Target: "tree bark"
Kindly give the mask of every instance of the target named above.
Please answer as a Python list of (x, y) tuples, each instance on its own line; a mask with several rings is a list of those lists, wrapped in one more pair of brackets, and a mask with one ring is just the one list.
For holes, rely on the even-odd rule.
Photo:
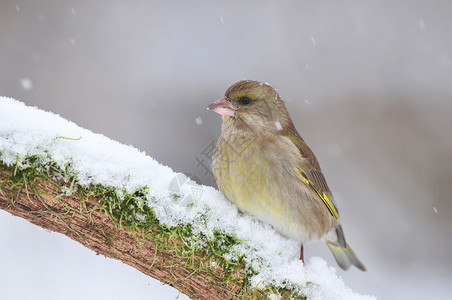
[[(0, 208), (27, 220), (36, 225), (49, 230), (61, 233), (67, 236), (99, 254), (119, 260), (162, 282), (174, 287), (193, 299), (236, 299), (240, 288), (238, 284), (225, 282), (221, 267), (211, 267), (208, 271), (195, 268), (186, 259), (177, 257), (170, 252), (165, 252), (159, 249), (157, 245), (150, 240), (139, 240), (137, 232), (116, 225), (110, 217), (96, 209), (99, 199), (92, 196), (82, 200), (77, 196), (61, 196), (61, 187), (56, 186), (52, 181), (37, 177), (32, 180), (23, 180), (19, 186), (15, 183), (13, 170), (0, 170)], [(242, 290), (239, 295), (245, 296)], [(196, 254), (194, 259), (199, 259)]]

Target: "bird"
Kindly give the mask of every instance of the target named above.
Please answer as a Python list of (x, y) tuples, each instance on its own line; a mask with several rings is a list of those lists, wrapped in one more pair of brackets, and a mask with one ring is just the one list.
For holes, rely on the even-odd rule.
[(269, 224), (280, 234), (300, 243), (300, 259), (304, 262), (303, 244), (322, 239), (331, 251), (340, 267), (346, 270), (352, 265), (365, 272), (366, 268), (346, 242), (336, 203), (326, 181), (316, 157), (297, 130), (280, 95), (270, 84), (252, 80), (242, 80), (235, 83), (226, 90), (224, 97), (206, 107), (222, 116), (221, 132), (212, 155), (212, 170), (218, 187), (225, 197), (235, 204), (242, 213), (251, 215), (262, 222)]

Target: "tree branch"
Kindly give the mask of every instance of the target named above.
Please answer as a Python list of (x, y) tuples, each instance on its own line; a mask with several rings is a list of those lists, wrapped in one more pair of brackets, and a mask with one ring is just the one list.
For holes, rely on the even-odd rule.
[(175, 288), (194, 299), (232, 299), (246, 297), (257, 296), (256, 292), (243, 290), (241, 285), (236, 282), (230, 280), (230, 275), (225, 276), (223, 268), (214, 266), (199, 253), (194, 253), (192, 258), (177, 255), (173, 250), (183, 242), (179, 239), (172, 240), (169, 233), (164, 238), (166, 243), (165, 247), (160, 247), (158, 243), (147, 235), (143, 235), (139, 230), (130, 229), (120, 226), (98, 208), (103, 200), (99, 197), (93, 196), (84, 197), (79, 194), (68, 196), (61, 195), (61, 183), (35, 175), (25, 175), (10, 167), (0, 164), (0, 208), (25, 219), (36, 225), (49, 230), (61, 233), (67, 236), (99, 254), (119, 260)]

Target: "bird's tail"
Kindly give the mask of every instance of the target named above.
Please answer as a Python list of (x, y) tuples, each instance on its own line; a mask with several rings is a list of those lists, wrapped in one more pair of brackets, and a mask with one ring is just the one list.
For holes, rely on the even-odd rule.
[(333, 254), (338, 264), (342, 269), (347, 270), (352, 264), (359, 269), (363, 271), (367, 271), (365, 267), (350, 247), (345, 241), (345, 240), (341, 225), (334, 230), (330, 231), (325, 237), (324, 239), (327, 245)]

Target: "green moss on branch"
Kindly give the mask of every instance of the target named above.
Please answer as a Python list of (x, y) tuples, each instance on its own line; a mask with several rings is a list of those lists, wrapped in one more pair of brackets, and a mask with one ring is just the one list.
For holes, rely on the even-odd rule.
[[(0, 207), (15, 213), (15, 205), (21, 211), (20, 215), (30, 219), (43, 218), (53, 219), (66, 229), (57, 230), (61, 232), (70, 231), (68, 235), (89, 247), (92, 237), (85, 227), (72, 225), (67, 221), (78, 215), (85, 217), (92, 230), (102, 237), (102, 243), (108, 248), (118, 247), (119, 232), (130, 233), (139, 250), (132, 255), (139, 258), (141, 252), (148, 254), (152, 248), (153, 257), (138, 268), (145, 273), (155, 277), (155, 267), (168, 275), (157, 279), (172, 285), (193, 298), (206, 299), (217, 299), (193, 284), (189, 284), (194, 277), (212, 287), (219, 299), (243, 298), (256, 299), (268, 299), (272, 294), (284, 298), (304, 298), (296, 293), (296, 287), (289, 289), (278, 288), (270, 286), (251, 289), (249, 278), (256, 273), (251, 267), (246, 266), (244, 256), (228, 258), (233, 247), (241, 242), (238, 238), (219, 230), (213, 232), (213, 236), (209, 237), (200, 232), (195, 232), (190, 224), (185, 224), (171, 227), (160, 223), (154, 211), (146, 202), (153, 197), (148, 187), (144, 186), (131, 193), (124, 190), (119, 191), (114, 188), (97, 185), (84, 186), (78, 182), (77, 175), (70, 172), (71, 162), (67, 162), (62, 170), (48, 157), (35, 155), (17, 160), (15, 165), (7, 165), (0, 162)], [(99, 213), (107, 216), (114, 225), (115, 230), (107, 230), (103, 224), (96, 223), (99, 218)], [(40, 210), (31, 209), (27, 206), (26, 201), (40, 202)], [(68, 197), (76, 198), (79, 202), (78, 207), (67, 203)], [(49, 197), (57, 201), (57, 204), (50, 205), (47, 200)], [(134, 266), (129, 260), (119, 256), (114, 258), (120, 259)], [(91, 247), (97, 251), (101, 246)], [(186, 278), (181, 278), (182, 272)], [(48, 184), (52, 187), (49, 192)], [(0, 150), (0, 161), (2, 154)]]

